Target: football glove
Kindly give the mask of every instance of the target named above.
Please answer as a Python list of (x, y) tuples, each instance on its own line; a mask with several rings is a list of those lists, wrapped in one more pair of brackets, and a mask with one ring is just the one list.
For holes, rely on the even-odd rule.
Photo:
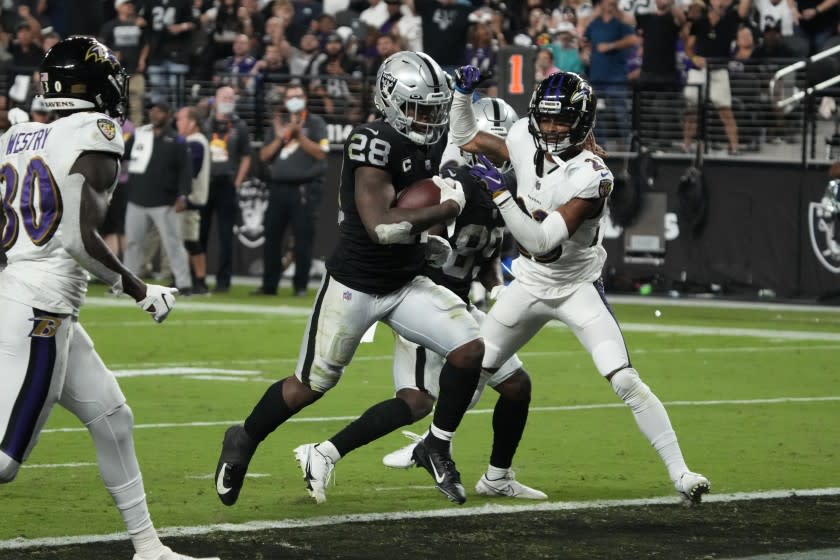
[(431, 178), (441, 191), (440, 196), (440, 204), (442, 204), (448, 200), (452, 200), (459, 206), (458, 214), (460, 214), (466, 203), (465, 193), (460, 182), (451, 178), (444, 178), (437, 175)]
[(146, 297), (136, 303), (143, 310), (150, 314), (155, 321), (159, 323), (163, 322), (167, 317), (175, 305), (175, 297), (178, 293), (178, 289), (151, 284), (146, 284)]
[(470, 174), (475, 178), (484, 184), (485, 187), (494, 199), (498, 202), (498, 197), (508, 192), (504, 183), (504, 176), (486, 156), (478, 154), (476, 158), (478, 162), (471, 167)]
[(479, 68), (469, 65), (456, 68), (455, 73), (455, 89), (460, 93), (467, 95), (472, 94), (476, 88), (481, 78), (481, 76)]
[(452, 252), (452, 247), (446, 239), (440, 236), (434, 235), (428, 235), (426, 243), (426, 260), (435, 267), (442, 267), (446, 262)]

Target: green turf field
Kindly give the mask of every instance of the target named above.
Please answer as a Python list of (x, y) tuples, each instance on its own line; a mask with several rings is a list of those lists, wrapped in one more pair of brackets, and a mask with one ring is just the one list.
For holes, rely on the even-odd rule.
[[(448, 508), (424, 470), (393, 471), (381, 466), (381, 456), (407, 442), (398, 432), (353, 453), (336, 465), (336, 485), (328, 489), (328, 503), (317, 506), (308, 496), (291, 451), (297, 444), (325, 440), (370, 405), (391, 396), (391, 333), (381, 324), (374, 343), (362, 345), (338, 387), (271, 436), (259, 449), (237, 506), (227, 509), (217, 499), (211, 479), (225, 426), (244, 418), (270, 382), (292, 373), (310, 301), (290, 298), (248, 299), (242, 287), (229, 296), (183, 300), (164, 325), (157, 325), (127, 301), (94, 297), (81, 319), (106, 363), (120, 376), (120, 383), (136, 418), (135, 439), (153, 518), (159, 527), (299, 518), (336, 514)], [(667, 406), (690, 467), (710, 477), (715, 492), (836, 487), (837, 443), (840, 439), (840, 390), (837, 385), (840, 350), (840, 313), (663, 306), (658, 318), (652, 305), (614, 305), (637, 370)], [(519, 353), (534, 382), (532, 413), (514, 465), (519, 479), (546, 492), (552, 501), (634, 498), (675, 495), (662, 464), (637, 429), (629, 411), (612, 392), (568, 330), (550, 325)], [(73, 417), (57, 407), (28, 463), (13, 484), (0, 486), (0, 540), (123, 531), (122, 523), (100, 481), (90, 438)], [(489, 457), (491, 414), (496, 394), (490, 391), (465, 419), (455, 440), (454, 455), (468, 491), (468, 506), (506, 500), (482, 498), (471, 492)], [(411, 428), (422, 432), (425, 421)]]

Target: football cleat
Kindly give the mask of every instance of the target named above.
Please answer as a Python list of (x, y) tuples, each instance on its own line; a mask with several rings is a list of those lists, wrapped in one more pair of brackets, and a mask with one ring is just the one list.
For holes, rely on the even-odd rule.
[(508, 469), (506, 475), (499, 479), (492, 480), (488, 479), (487, 474), (483, 474), (477, 483), (475, 489), (478, 494), (489, 496), (501, 496), (524, 499), (540, 500), (544, 500), (549, 497), (543, 492), (525, 485), (517, 481), (513, 470)]
[(424, 440), (417, 442), (412, 453), (412, 459), (418, 467), (423, 467), (433, 476), (436, 488), (450, 500), (458, 504), (463, 504), (466, 500), (466, 494), (460, 479), (460, 474), (457, 470), (454, 462), (448, 452), (442, 453), (430, 448)]
[(677, 482), (675, 482), (675, 487), (682, 497), (690, 504), (696, 504), (701, 502), (703, 494), (710, 492), (710, 483), (708, 479), (702, 475), (694, 472), (686, 471), (681, 476)]
[(217, 494), (224, 505), (231, 506), (236, 503), (243, 484), (250, 460), (256, 450), (257, 444), (247, 433), (242, 425), (234, 425), (227, 429), (224, 436), (221, 453), (216, 468), (214, 480)]
[(411, 443), (399, 449), (384, 456), (382, 460), (384, 465), (391, 468), (405, 469), (416, 466), (413, 457), (413, 452), (418, 442), (423, 440), (424, 437), (407, 430), (403, 430), (402, 434), (406, 437), (411, 440)]
[(324, 503), (326, 500), (325, 489), (333, 477), (335, 465), (333, 461), (328, 457), (319, 452), (316, 448), (316, 444), (304, 444), (294, 449), (294, 453), (297, 461), (303, 473), (309, 494), (315, 499), (316, 503)]
[(141, 556), (140, 554), (136, 554), (133, 556), (133, 560), (220, 560), (220, 557), (213, 557), (197, 558), (176, 553), (166, 546), (155, 556)]

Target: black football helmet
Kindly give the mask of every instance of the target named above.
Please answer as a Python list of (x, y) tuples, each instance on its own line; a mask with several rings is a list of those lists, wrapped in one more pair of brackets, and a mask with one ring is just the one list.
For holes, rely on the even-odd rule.
[[(570, 147), (582, 144), (592, 129), (595, 123), (597, 98), (589, 83), (579, 75), (571, 72), (558, 72), (547, 77), (541, 81), (533, 93), (529, 106), (529, 130), (538, 149), (551, 154), (558, 154)], [(560, 133), (546, 134), (540, 130), (541, 121), (550, 119), (557, 120), (569, 126), (568, 134)]]
[(43, 92), (43, 104), (48, 110), (60, 112), (64, 111), (95, 110), (121, 120), (125, 118), (128, 108), (128, 77), (112, 51), (93, 37), (83, 36), (72, 36), (59, 42), (48, 51), (40, 67), (40, 76)]

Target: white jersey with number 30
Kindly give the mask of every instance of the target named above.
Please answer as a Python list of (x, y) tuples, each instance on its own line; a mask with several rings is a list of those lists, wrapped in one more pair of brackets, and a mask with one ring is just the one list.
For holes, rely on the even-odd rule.
[[(613, 187), (613, 175), (601, 158), (587, 149), (565, 162), (557, 158), (555, 163), (545, 161), (542, 178), (537, 176), (535, 163), (536, 147), (528, 129), (528, 119), (521, 119), (513, 125), (506, 139), (508, 149), (517, 179), (517, 199), (532, 218), (540, 222), (559, 207), (573, 198), (594, 199), (608, 196)], [(599, 278), (606, 258), (606, 252), (601, 243), (603, 237), (601, 222), (607, 210), (605, 205), (596, 217), (585, 220), (573, 235), (557, 248), (544, 255), (529, 255), (520, 248), (522, 256), (513, 261), (513, 272), (526, 290), (539, 298), (556, 298), (566, 296), (581, 283), (593, 282)]]
[(60, 227), (78, 227), (78, 224), (62, 224), (64, 205), (63, 189), (70, 188), (67, 180), (71, 167), (83, 152), (107, 152), (122, 157), (124, 146), (121, 128), (114, 120), (101, 113), (83, 112), (61, 118), (49, 124), (28, 122), (15, 125), (0, 138), (0, 189), (5, 226), (0, 234), (0, 243), (8, 258), (8, 265), (0, 274), (0, 295), (36, 308), (57, 313), (77, 313), (87, 288), (88, 274), (61, 245)]

